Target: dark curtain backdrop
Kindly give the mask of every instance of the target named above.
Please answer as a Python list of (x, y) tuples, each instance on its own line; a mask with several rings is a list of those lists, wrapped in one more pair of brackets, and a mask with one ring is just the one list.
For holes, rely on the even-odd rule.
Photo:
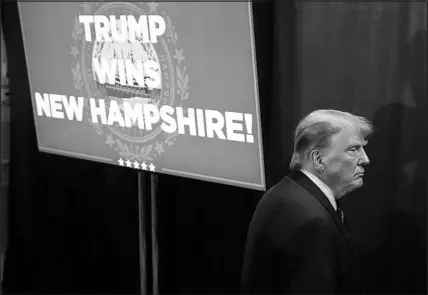
[(335, 108), (357, 113), (367, 117), (373, 121), (376, 131), (366, 150), (371, 161), (365, 179), (365, 186), (343, 199), (343, 207), (348, 216), (351, 231), (360, 250), (361, 260), (369, 290), (376, 293), (397, 293), (401, 294), (426, 293), (427, 238), (427, 174), (426, 170), (427, 108), (426, 76), (427, 60), (427, 15), (426, 2), (392, 2), (310, 3), (298, 3), (297, 75), (299, 115), (317, 108)]
[[(255, 30), (267, 181), (269, 188), (287, 173), (292, 149), (292, 131), (300, 117), (317, 108), (335, 108), (366, 116), (374, 122), (376, 132), (366, 149), (371, 161), (366, 177), (364, 188), (352, 193), (342, 201), (360, 256), (370, 293), (426, 294), (427, 277), (426, 236), (426, 215), (427, 179), (425, 154), (427, 149), (426, 36), (427, 11), (425, 3), (298, 2), (280, 1), (275, 3), (254, 3)], [(4, 4), (2, 20), (9, 61), (11, 101), (11, 167), (9, 211), (9, 245), (5, 268), (4, 286), (6, 293), (139, 293), (137, 176), (133, 171), (91, 162), (38, 153), (23, 48), (16, 4)], [(261, 193), (245, 189), (159, 174), (158, 215), (159, 219), (160, 293), (178, 294), (199, 293), (237, 293), (245, 239), (250, 220)]]
[[(9, 108), (9, 95), (7, 71), (7, 60), (2, 27), (0, 22), (1, 47), (0, 56), (0, 114), (0, 284), (3, 278), (3, 264), (5, 253), (7, 246), (7, 200), (9, 188), (9, 162), (10, 142), (9, 138), (10, 132), (10, 128), (9, 121), (10, 123)], [(1, 287), (0, 289), (0, 295), (2, 294)], [(0, 7), (0, 15), (1, 13), (1, 5)]]

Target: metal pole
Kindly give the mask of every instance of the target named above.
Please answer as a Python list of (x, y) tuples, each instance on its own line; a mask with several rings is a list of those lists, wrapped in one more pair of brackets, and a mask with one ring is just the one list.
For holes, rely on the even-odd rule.
[(155, 174), (151, 174), (151, 224), (152, 252), (152, 259), (153, 281), (153, 295), (159, 295), (158, 271), (159, 264), (158, 261), (158, 247), (157, 224), (157, 205), (156, 201), (157, 197), (158, 181), (158, 176)]
[(147, 255), (146, 250), (147, 249), (146, 242), (145, 218), (145, 214), (144, 209), (145, 209), (144, 202), (144, 191), (145, 187), (144, 180), (144, 172), (140, 171), (138, 173), (138, 193), (139, 215), (139, 242), (140, 264), (140, 282), (141, 286), (140, 293), (142, 295), (147, 295), (147, 278), (146, 259)]

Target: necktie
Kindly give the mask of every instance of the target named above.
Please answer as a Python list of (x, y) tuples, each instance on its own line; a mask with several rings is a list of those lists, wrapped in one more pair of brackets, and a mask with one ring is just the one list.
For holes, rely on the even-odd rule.
[(345, 224), (345, 216), (342, 210), (338, 207), (337, 208), (337, 212), (339, 215), (343, 224)]
[(345, 216), (343, 211), (338, 207), (337, 210), (337, 212), (340, 218), (343, 225), (346, 230), (348, 237), (350, 237), (351, 236), (347, 225), (346, 222)]

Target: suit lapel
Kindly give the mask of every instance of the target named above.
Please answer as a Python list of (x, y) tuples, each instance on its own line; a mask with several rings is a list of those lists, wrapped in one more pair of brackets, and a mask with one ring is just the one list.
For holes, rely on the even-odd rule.
[(313, 182), (303, 173), (299, 171), (293, 171), (287, 176), (291, 179), (306, 189), (319, 200), (328, 211), (345, 239), (348, 245), (352, 251), (350, 236), (349, 232), (345, 226), (342, 222), (338, 213), (333, 207), (328, 199), (317, 185)]

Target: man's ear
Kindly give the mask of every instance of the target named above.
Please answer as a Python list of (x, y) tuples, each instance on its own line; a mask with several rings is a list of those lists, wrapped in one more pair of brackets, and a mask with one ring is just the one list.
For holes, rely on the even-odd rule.
[(319, 150), (315, 149), (310, 153), (310, 157), (312, 161), (313, 165), (316, 170), (324, 170), (324, 165), (325, 163), (321, 153)]

